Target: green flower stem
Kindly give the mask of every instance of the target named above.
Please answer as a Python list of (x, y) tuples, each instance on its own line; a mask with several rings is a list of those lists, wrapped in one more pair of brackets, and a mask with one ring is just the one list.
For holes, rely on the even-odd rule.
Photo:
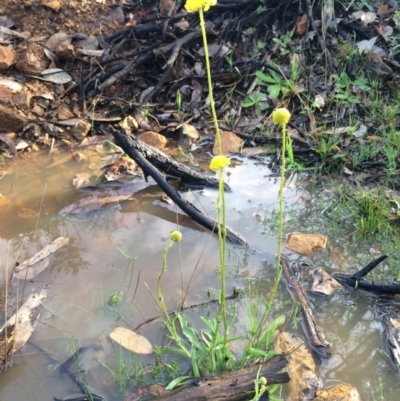
[[(211, 370), (212, 375), (216, 370), (216, 365), (214, 351), (216, 346), (217, 338), (222, 319), (224, 328), (224, 344), (226, 344), (227, 338), (227, 327), (225, 303), (226, 285), (226, 267), (225, 263), (226, 245), (226, 208), (223, 175), (223, 168), (218, 168), (219, 188), (217, 202), (217, 225), (219, 241), (220, 261), (221, 289), (219, 299), (219, 310), (216, 319), (217, 326), (211, 342), (210, 350)], [(222, 156), (222, 148), (221, 139), (213, 94), (211, 69), (210, 66), (208, 48), (203, 9), (199, 9), (200, 24), (203, 40), (208, 87), (212, 116), (215, 128), (215, 134), (218, 150), (218, 154)]]
[(286, 167), (286, 124), (281, 124), (282, 132), (281, 166), (280, 184), (279, 191), (279, 216), (278, 239), (278, 244), (277, 261), (276, 272), (273, 287), (270, 293), (269, 299), (262, 317), (253, 337), (250, 339), (249, 348), (255, 341), (256, 337), (258, 337), (264, 324), (271, 307), (273, 301), (275, 297), (282, 272), (282, 269), (280, 261), (281, 259), (281, 253), (283, 238), (284, 212), (284, 186)]
[(163, 260), (163, 266), (158, 276), (157, 281), (157, 285), (158, 303), (160, 308), (164, 315), (165, 319), (169, 322), (171, 322), (168, 312), (166, 308), (163, 296), (163, 292), (161, 288), (161, 280), (165, 271), (167, 270), (167, 256), (170, 249), (173, 246), (174, 242), (173, 240), (170, 240), (168, 244), (166, 245), (164, 249)]
[(279, 217), (278, 240), (277, 265), (276, 269), (276, 273), (273, 287), (270, 295), (268, 304), (272, 304), (272, 302), (276, 294), (278, 286), (282, 271), (281, 264), (281, 257), (283, 237), (284, 213), (284, 187), (286, 167), (286, 124), (282, 124), (282, 140), (281, 163), (281, 172), (279, 192)]
[(205, 60), (207, 76), (209, 94), (211, 111), (212, 111), (212, 116), (215, 128), (215, 132), (217, 141), (218, 149), (218, 154), (221, 155), (222, 153), (222, 147), (220, 134), (215, 106), (215, 103), (213, 95), (212, 80), (211, 70), (210, 66), (208, 49), (206, 32), (205, 27), (205, 23), (203, 10), (202, 8), (199, 10), (200, 24), (203, 39)]
[(286, 148), (288, 155), (289, 164), (292, 165), (294, 164), (294, 158), (292, 142), (292, 138), (288, 135), (286, 135)]

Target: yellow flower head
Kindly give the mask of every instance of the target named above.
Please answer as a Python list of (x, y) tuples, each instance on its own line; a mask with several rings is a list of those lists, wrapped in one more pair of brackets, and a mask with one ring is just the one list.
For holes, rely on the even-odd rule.
[(208, 11), (210, 7), (215, 5), (217, 4), (217, 0), (187, 0), (185, 6), (186, 11), (191, 12), (195, 12), (201, 10), (199, 9), (204, 9), (204, 11)]
[(176, 230), (177, 231), (172, 231), (170, 234), (170, 239), (175, 242), (181, 242), (182, 240), (182, 234), (181, 232)]
[(211, 160), (209, 168), (213, 171), (217, 171), (219, 169), (229, 165), (230, 164), (230, 160), (227, 157), (219, 155), (220, 156), (216, 156)]
[(291, 115), (289, 111), (285, 108), (277, 108), (272, 114), (272, 116), (274, 124), (284, 126), (286, 126), (289, 121), (291, 117)]

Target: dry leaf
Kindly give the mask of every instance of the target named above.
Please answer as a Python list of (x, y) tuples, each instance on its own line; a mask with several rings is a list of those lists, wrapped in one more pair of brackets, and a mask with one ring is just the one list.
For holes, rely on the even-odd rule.
[(317, 94), (314, 101), (313, 106), (317, 107), (320, 110), (322, 110), (325, 105), (325, 101), (324, 96), (320, 95), (322, 94)]
[(388, 4), (382, 4), (378, 9), (377, 14), (380, 16), (385, 16), (389, 14), (390, 13), (389, 6)]
[(141, 354), (150, 354), (153, 352), (153, 348), (151, 344), (145, 337), (130, 330), (122, 327), (116, 327), (110, 334), (110, 338), (125, 348), (133, 352)]
[[(0, 358), (0, 371), (4, 370), (5, 360), (10, 352), (15, 352), (27, 342), (33, 332), (39, 317), (44, 306), (43, 302), (47, 296), (47, 290), (42, 289), (40, 294), (32, 294), (25, 303), (4, 325), (0, 330), (0, 346), (2, 350)], [(7, 329), (7, 335), (5, 334)]]
[[(222, 44), (210, 44), (209, 46), (208, 44), (208, 49), (209, 57), (211, 58), (216, 56), (221, 57), (223, 57), (227, 55), (231, 52), (230, 48)], [(204, 56), (204, 47), (203, 47), (199, 49), (198, 53), (199, 55)]]
[(296, 27), (295, 31), (295, 35), (300, 36), (304, 34), (307, 28), (308, 22), (308, 18), (307, 14), (303, 14), (299, 20)]
[(344, 287), (337, 281), (326, 271), (320, 268), (315, 268), (312, 273), (313, 279), (313, 283), (310, 291), (316, 293), (320, 295), (331, 296), (335, 294), (339, 290)]
[(13, 277), (17, 279), (25, 279), (30, 280), (36, 276), (46, 268), (49, 264), (49, 256), (51, 255), (59, 249), (69, 243), (69, 237), (59, 237), (50, 244), (46, 246), (34, 256), (26, 260), (16, 267), (15, 268)]
[(174, 0), (160, 0), (160, 13), (162, 16), (166, 16), (170, 15), (171, 8), (174, 7)]
[(290, 249), (297, 253), (309, 256), (320, 250), (324, 250), (326, 246), (328, 238), (326, 236), (319, 234), (297, 233), (293, 233), (288, 236), (285, 246)]

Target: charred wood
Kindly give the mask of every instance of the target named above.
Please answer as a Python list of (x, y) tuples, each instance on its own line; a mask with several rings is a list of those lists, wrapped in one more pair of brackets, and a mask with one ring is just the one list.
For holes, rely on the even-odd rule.
[(312, 310), (301, 286), (296, 276), (287, 259), (282, 257), (281, 259), (281, 263), (283, 275), (285, 281), (289, 292), (300, 308), (300, 313), (301, 313), (303, 329), (308, 339), (311, 349), (320, 357), (324, 359), (330, 358), (331, 354), (330, 349), (330, 344), (325, 339), (325, 337), (322, 331), (318, 325), (314, 316)]
[[(125, 133), (118, 131), (114, 131), (113, 134), (115, 139), (115, 143), (123, 149), (142, 169), (146, 177), (147, 176), (151, 176), (157, 183), (160, 187), (171, 199), (178, 207), (197, 223), (208, 229), (212, 232), (218, 233), (218, 229), (216, 221), (204, 215), (188, 201), (182, 198), (181, 194), (170, 185), (166, 180), (165, 176), (157, 168), (153, 166), (141, 152), (137, 148), (138, 139), (133, 136), (129, 136)], [(237, 245), (246, 245), (245, 241), (228, 229), (226, 231), (226, 239), (230, 242)]]
[[(154, 399), (157, 401), (242, 401), (247, 400), (254, 395), (255, 380), (259, 369), (259, 365), (255, 365), (248, 368), (233, 372), (224, 375), (207, 378), (193, 380), (190, 384)], [(287, 383), (290, 379), (288, 373), (284, 372), (279, 373), (286, 365), (287, 361), (285, 356), (281, 355), (263, 363), (259, 372), (259, 377), (265, 377), (269, 385), (280, 383)]]

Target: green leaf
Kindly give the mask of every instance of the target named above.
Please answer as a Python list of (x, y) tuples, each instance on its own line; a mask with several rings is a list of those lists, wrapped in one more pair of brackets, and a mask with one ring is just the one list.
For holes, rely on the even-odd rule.
[(185, 384), (189, 382), (194, 377), (190, 376), (181, 376), (171, 381), (165, 388), (167, 390), (172, 390), (177, 387)]
[(192, 347), (191, 350), (191, 361), (193, 373), (196, 378), (200, 377), (200, 373), (199, 371), (198, 364), (197, 355), (195, 347)]
[(277, 83), (277, 80), (273, 77), (271, 75), (267, 75), (260, 71), (257, 71), (255, 74), (257, 78), (261, 80), (262, 82), (273, 83)]
[(271, 99), (275, 99), (278, 98), (279, 95), (281, 90), (281, 86), (279, 85), (269, 85), (267, 89), (270, 97)]

